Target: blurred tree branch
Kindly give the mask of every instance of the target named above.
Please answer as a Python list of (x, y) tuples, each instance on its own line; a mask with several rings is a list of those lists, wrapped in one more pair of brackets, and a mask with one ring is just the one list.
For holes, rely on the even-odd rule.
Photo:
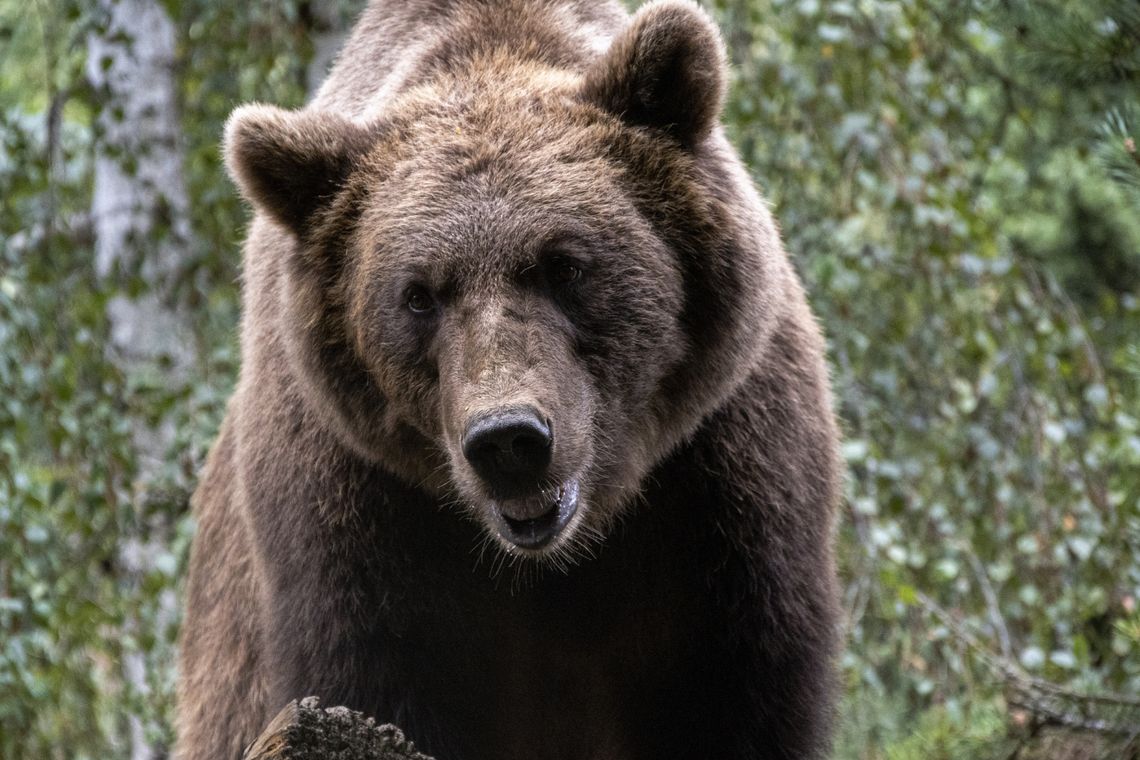
[(1140, 735), (1140, 699), (1129, 695), (1107, 693), (1089, 694), (1066, 688), (1045, 680), (1031, 676), (1009, 657), (996, 653), (966, 628), (965, 624), (922, 592), (916, 592), (917, 599), (923, 610), (946, 627), (954, 638), (974, 653), (1002, 684), (1007, 701), (1012, 706), (1029, 711), (1037, 724), (1118, 736), (1133, 737)]

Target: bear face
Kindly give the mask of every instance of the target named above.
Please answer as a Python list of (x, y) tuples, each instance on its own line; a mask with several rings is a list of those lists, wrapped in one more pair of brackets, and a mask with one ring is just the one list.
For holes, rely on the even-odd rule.
[(662, 379), (682, 361), (686, 339), (677, 321), (684, 305), (681, 274), (669, 253), (626, 196), (617, 173), (598, 153), (605, 142), (589, 134), (600, 126), (584, 122), (570, 147), (543, 126), (554, 120), (545, 108), (488, 128), (475, 138), (466, 137), (486, 115), (505, 112), (506, 104), (479, 103), (457, 124), (451, 115), (435, 124), (419, 122), (415, 154), (434, 156), (429, 164), (413, 159), (387, 182), (365, 172), (359, 177), (370, 189), (354, 241), (356, 271), (349, 276), (348, 319), (359, 354), (400, 418), (444, 452), (451, 484), (464, 504), (484, 505), (497, 535), (508, 537), (514, 546), (537, 549), (573, 520), (576, 527), (590, 511), (578, 504), (613, 505), (621, 493), (608, 493), (605, 484), (633, 486), (643, 473), (621, 471), (628, 463), (644, 460), (657, 435), (632, 423), (655, 418), (650, 406)]
[(786, 274), (761, 241), (775, 238), (768, 217), (741, 219), (740, 207), (763, 209), (750, 193), (715, 126), (723, 88), (723, 49), (716, 31), (701, 13), (687, 4), (659, 3), (645, 8), (583, 76), (506, 57), (500, 67), (492, 56), (411, 87), (366, 120), (354, 121), (320, 111), (287, 112), (258, 105), (237, 110), (227, 129), (227, 163), (247, 197), (285, 231), (281, 298), (287, 356), (306, 398), (352, 450), (408, 481), (469, 510), (507, 552), (546, 559), (566, 558), (608, 532), (636, 495), (646, 474), (742, 381), (761, 355), (768, 328), (777, 321)]

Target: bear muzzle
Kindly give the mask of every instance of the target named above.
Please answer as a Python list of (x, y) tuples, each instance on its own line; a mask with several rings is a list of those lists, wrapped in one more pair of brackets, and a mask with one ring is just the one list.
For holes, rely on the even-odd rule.
[(510, 497), (534, 491), (544, 478), (552, 460), (553, 437), (550, 423), (541, 416), (535, 408), (528, 405), (519, 405), (480, 413), (469, 422), (462, 436), (462, 450), (465, 458), (493, 494)]
[(533, 497), (493, 503), (493, 517), (500, 536), (507, 541), (522, 549), (539, 550), (551, 544), (569, 523), (578, 509), (579, 484), (576, 479), (572, 479), (555, 488), (545, 490)]
[(466, 426), (461, 443), (463, 455), (492, 497), (491, 510), (495, 527), (502, 538), (520, 548), (538, 550), (551, 543), (570, 521), (578, 507), (579, 484), (576, 478), (551, 486), (549, 474), (554, 444), (552, 424), (530, 405), (518, 405), (487, 411), (475, 416)]

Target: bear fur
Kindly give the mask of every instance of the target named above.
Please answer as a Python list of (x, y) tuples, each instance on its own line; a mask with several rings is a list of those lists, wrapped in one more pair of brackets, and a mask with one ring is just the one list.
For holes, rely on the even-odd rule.
[[(235, 758), (287, 701), (311, 695), (395, 723), (437, 760), (819, 758), (828, 753), (836, 695), (837, 587), (832, 541), (841, 470), (821, 337), (774, 223), (717, 123), (726, 80), (723, 47), (716, 29), (698, 6), (676, 0), (653, 1), (631, 16), (609, 0), (373, 0), (313, 103), (296, 113), (259, 105), (239, 107), (226, 127), (226, 165), (256, 212), (245, 247), (241, 379), (193, 500), (199, 528), (193, 546), (181, 643), (178, 758)], [(478, 415), (518, 403), (535, 410), (550, 431), (549, 468), (532, 493), (504, 496), (473, 470), (463, 442)], [(545, 545), (522, 544), (510, 532), (554, 511), (564, 518)]]

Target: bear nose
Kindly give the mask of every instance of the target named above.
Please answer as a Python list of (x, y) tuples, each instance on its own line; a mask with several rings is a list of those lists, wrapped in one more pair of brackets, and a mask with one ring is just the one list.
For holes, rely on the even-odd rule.
[(529, 406), (518, 406), (483, 413), (476, 417), (467, 425), (462, 438), (462, 450), (465, 457), (482, 479), (501, 496), (514, 495), (518, 492), (533, 490), (547, 470), (551, 460), (552, 438), (549, 424), (543, 420), (535, 409)]

